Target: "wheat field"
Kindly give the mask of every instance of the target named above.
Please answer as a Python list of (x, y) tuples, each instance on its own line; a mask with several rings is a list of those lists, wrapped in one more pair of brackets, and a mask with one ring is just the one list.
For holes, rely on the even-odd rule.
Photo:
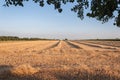
[(89, 41), (56, 41), (48, 41), (42, 40), (44, 41), (12, 41), (0, 42), (0, 80), (120, 80), (120, 42), (118, 41), (111, 41), (113, 42), (107, 41), (101, 41), (97, 42)]

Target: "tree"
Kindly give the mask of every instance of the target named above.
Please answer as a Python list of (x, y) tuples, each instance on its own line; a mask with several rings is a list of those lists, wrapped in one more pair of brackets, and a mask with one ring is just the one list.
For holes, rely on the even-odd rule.
[[(74, 5), (74, 7), (70, 9), (72, 10), (70, 11), (74, 11), (81, 20), (84, 19), (84, 10), (87, 9), (91, 9), (87, 11), (91, 11), (87, 13), (86, 16), (97, 19), (97, 20), (102, 21), (102, 23), (108, 22), (110, 19), (114, 19), (114, 23), (113, 24), (119, 27), (120, 27), (120, 9), (119, 4), (120, 6), (120, 0), (33, 0), (33, 2), (38, 3), (39, 3), (39, 4), (42, 8), (45, 4), (46, 2), (49, 5), (54, 5), (55, 10), (59, 10), (57, 11), (61, 13), (63, 11), (61, 7), (62, 4), (73, 3)], [(26, 1), (30, 1), (28, 0), (5, 0), (5, 2), (4, 6), (8, 6), (12, 5), (17, 6), (24, 6), (23, 2)]]

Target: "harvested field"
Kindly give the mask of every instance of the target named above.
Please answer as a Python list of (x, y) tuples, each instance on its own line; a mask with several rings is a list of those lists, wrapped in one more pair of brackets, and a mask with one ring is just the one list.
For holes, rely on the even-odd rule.
[[(120, 47), (117, 45), (120, 45), (120, 43), (112, 42), (115, 45), (105, 45), (110, 43), (101, 42), (103, 41), (97, 42), (79, 41), (15, 41), (13, 42), (6, 42), (0, 43), (0, 80), (120, 80)], [(103, 43), (105, 44), (100, 44)]]

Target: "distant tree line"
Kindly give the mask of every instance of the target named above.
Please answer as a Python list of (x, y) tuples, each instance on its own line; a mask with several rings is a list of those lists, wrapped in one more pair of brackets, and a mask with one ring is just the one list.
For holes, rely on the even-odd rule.
[(55, 39), (51, 39), (39, 38), (28, 38), (26, 37), (22, 38), (15, 36), (0, 36), (0, 41), (16, 41), (23, 40), (27, 41), (34, 40), (57, 40)]
[(118, 38), (114, 39), (87, 39), (89, 42), (89, 40), (92, 41), (120, 41), (120, 39)]

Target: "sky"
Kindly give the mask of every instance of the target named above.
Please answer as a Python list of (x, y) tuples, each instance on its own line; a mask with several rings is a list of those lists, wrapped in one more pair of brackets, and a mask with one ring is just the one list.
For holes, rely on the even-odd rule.
[(82, 20), (79, 19), (81, 18), (78, 18), (76, 13), (75, 13), (70, 10), (73, 6), (72, 4), (63, 5), (62, 8), (63, 8), (63, 12), (61, 13), (54, 9), (54, 6), (50, 5), (51, 6), (46, 5), (43, 7), (41, 7), (37, 4), (31, 1), (30, 2), (26, 2), (24, 3), (24, 7), (18, 7), (20, 6), (15, 7), (13, 6), (7, 7), (1, 6), (5, 3), (1, 1), (0, 2), (0, 36), (10, 36), (29, 37), (35, 37), (42, 38), (61, 39), (66, 39), (64, 38), (71, 39), (106, 39), (110, 38), (111, 39), (116, 38), (120, 38), (120, 28), (116, 26), (113, 25), (113, 20), (111, 20), (108, 22), (103, 24), (95, 19), (90, 18), (86, 17)]

